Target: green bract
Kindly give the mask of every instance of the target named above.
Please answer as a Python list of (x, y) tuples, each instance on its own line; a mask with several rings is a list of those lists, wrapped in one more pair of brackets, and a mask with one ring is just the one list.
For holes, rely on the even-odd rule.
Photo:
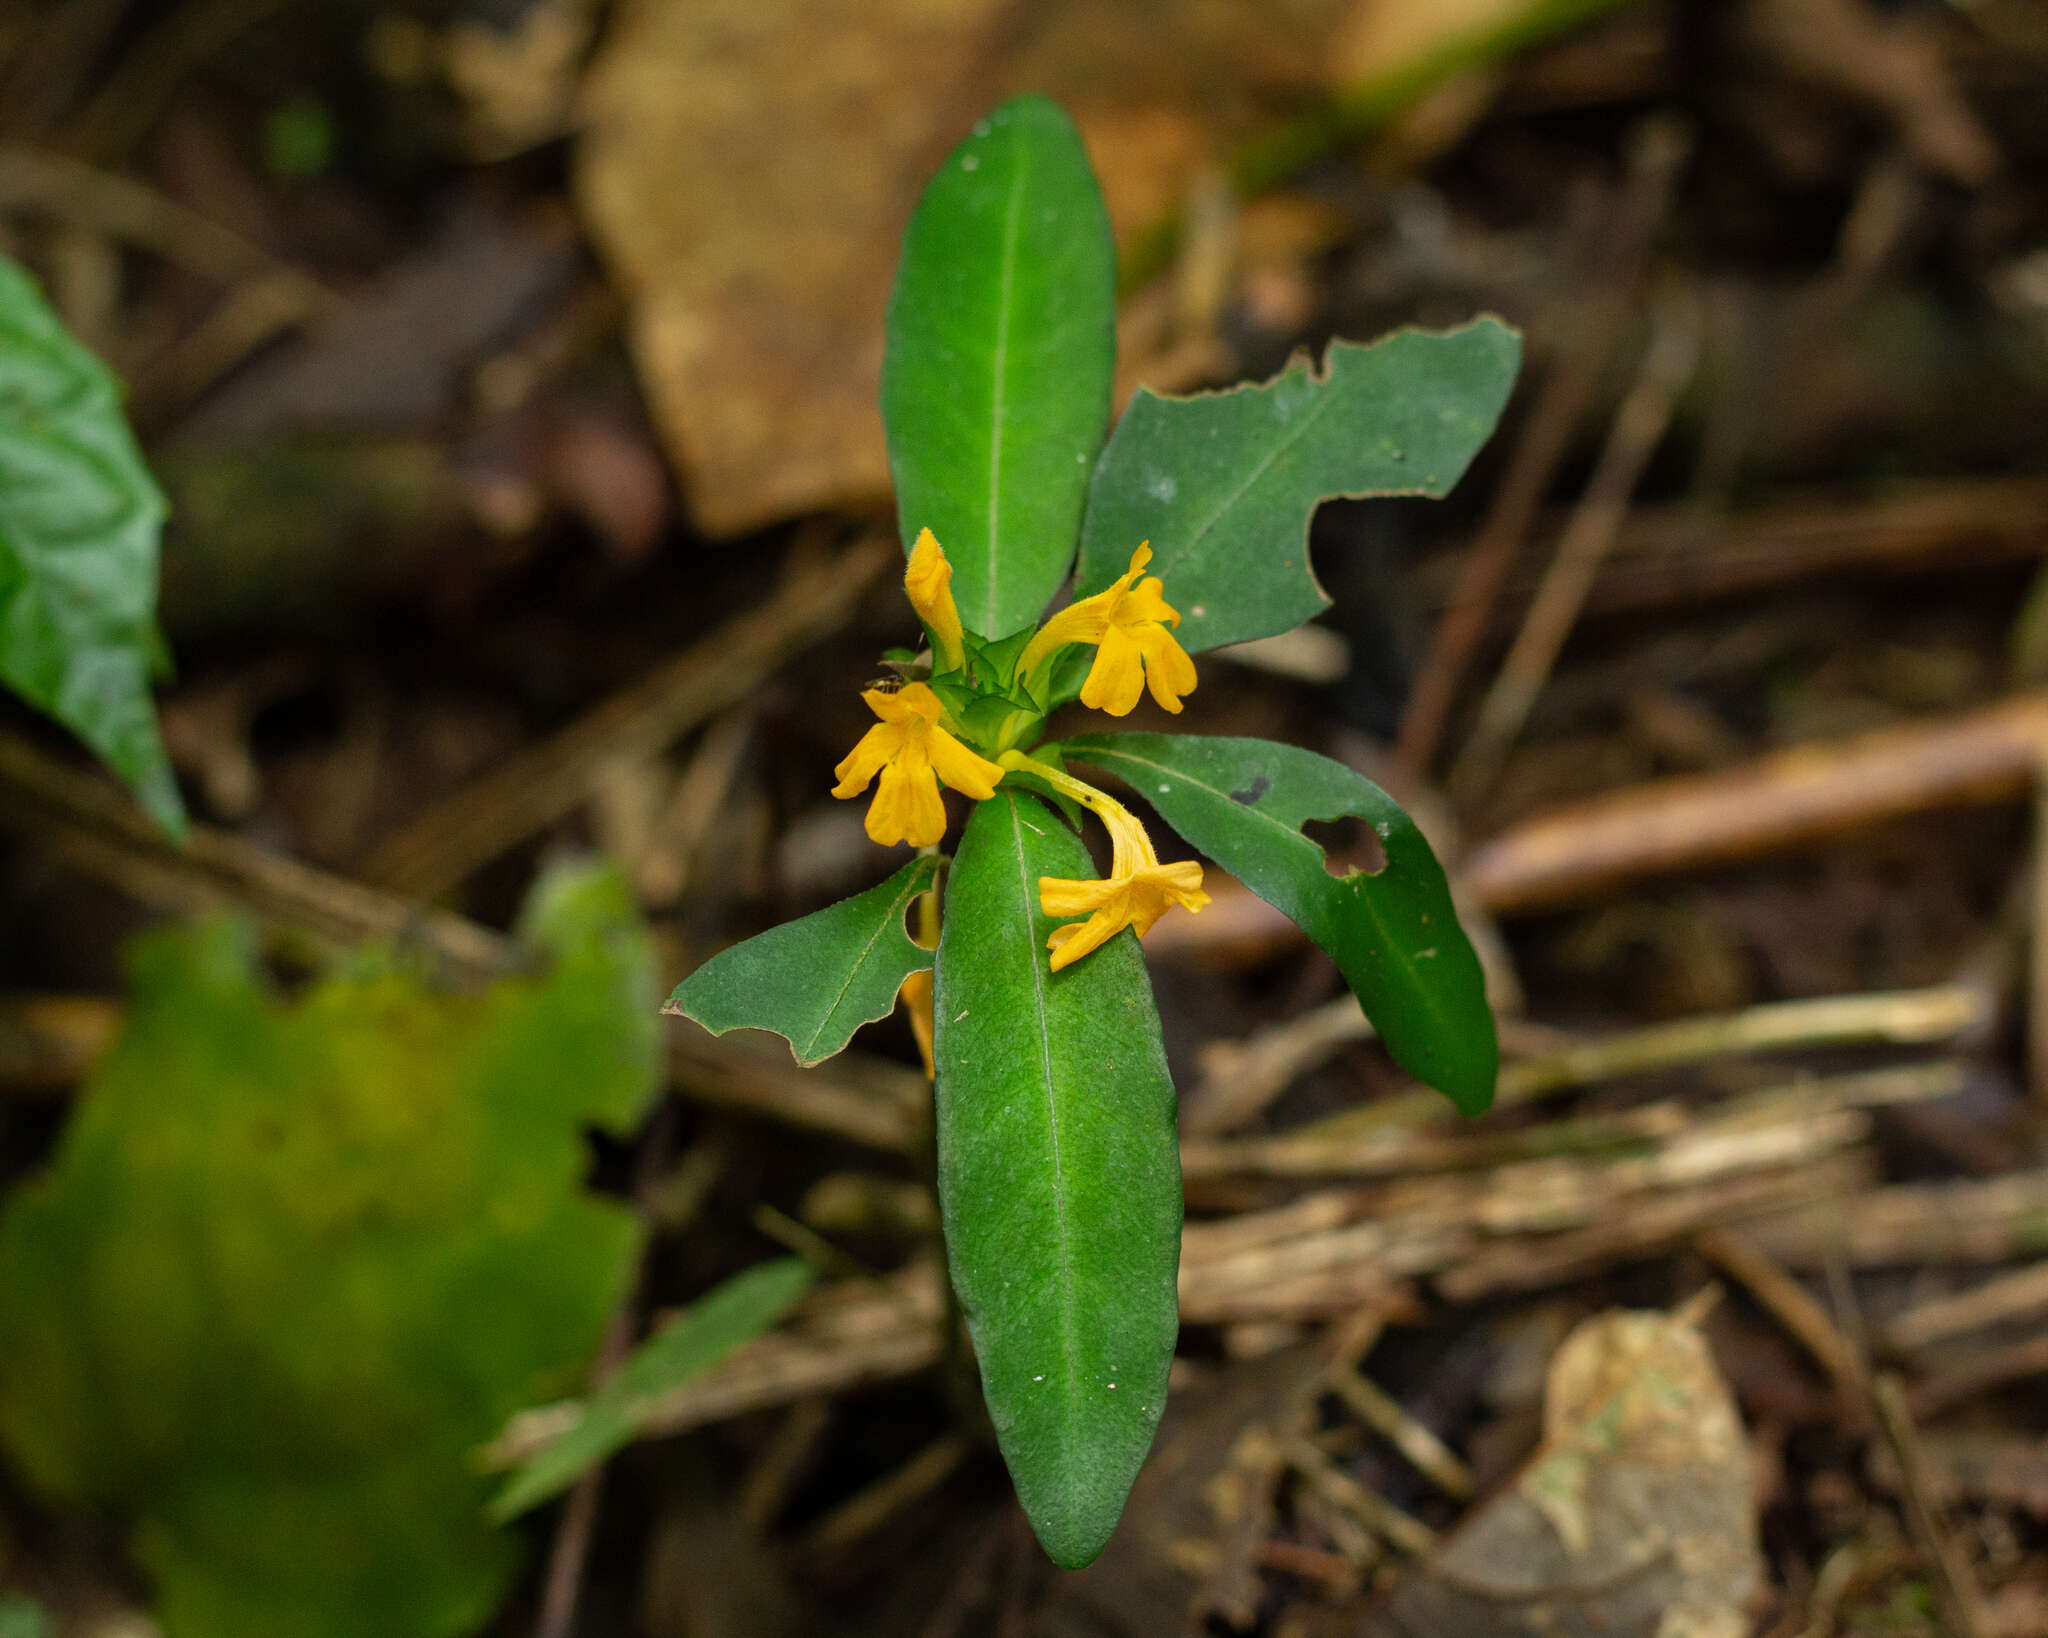
[[(895, 663), (902, 682), (864, 692), (875, 722), (837, 770), (836, 796), (871, 796), (868, 835), (924, 852), (878, 888), (719, 954), (677, 989), (670, 1007), (717, 1031), (744, 1025), (782, 1033), (806, 1065), (837, 1050), (899, 990), (935, 1059), (939, 1192), (948, 1258), (999, 1441), (1034, 1530), (1058, 1563), (1085, 1565), (1105, 1543), (1156, 1428), (1174, 1347), (1180, 1200), (1172, 1089), (1136, 938), (1163, 914), (1208, 903), (1198, 862), (1161, 859), (1139, 816), (1071, 770), (1087, 765), (1117, 776), (1190, 843), (1291, 917), (1335, 960), (1398, 1063), (1473, 1114), (1491, 1101), (1498, 1055), (1478, 962), (1458, 924), (1443, 871), (1409, 818), (1374, 784), (1291, 745), (1151, 733), (1086, 736), (1035, 746), (1047, 711), (1069, 699), (1120, 717), (1145, 696), (1176, 715), (1199, 680), (1188, 652), (1290, 630), (1327, 606), (1307, 558), (1308, 523), (1324, 498), (1447, 492), (1493, 428), (1518, 367), (1518, 338), (1491, 318), (1439, 335), (1406, 330), (1369, 347), (1334, 342), (1319, 373), (1300, 360), (1272, 383), (1181, 400), (1140, 393), (1103, 448), (1113, 357), (1113, 266), (1099, 193), (1072, 125), (1053, 104), (1026, 98), (997, 111), (944, 163), (910, 225), (889, 318), (883, 402), (908, 562), (905, 587), (932, 654)], [(1349, 816), (1370, 824), (1386, 855), (1380, 871), (1332, 875), (1305, 822)], [(976, 804), (949, 867), (937, 850), (947, 829), (942, 785)], [(1109, 833), (1113, 860), (1101, 878), (1075, 831), (1092, 813)], [(1049, 618), (1045, 609), (1070, 578), (1075, 596)]]
[(144, 465), (122, 414), (118, 385), (104, 366), (67, 334), (24, 271), (0, 256), (0, 681), (77, 733), (128, 782), (146, 809), (171, 833), (183, 835), (186, 817), (159, 735), (150, 692), (151, 675), (166, 651), (156, 627), (158, 548), (167, 505)]

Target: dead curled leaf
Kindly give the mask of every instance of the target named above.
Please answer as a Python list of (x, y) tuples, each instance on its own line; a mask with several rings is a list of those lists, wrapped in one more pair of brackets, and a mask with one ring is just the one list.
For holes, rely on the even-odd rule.
[(1583, 1638), (1642, 1634), (1665, 1638), (1737, 1638), (1750, 1629), (1744, 1606), (1760, 1579), (1747, 1446), (1730, 1391), (1713, 1363), (1690, 1306), (1675, 1313), (1611, 1311), (1583, 1323), (1566, 1338), (1548, 1372), (1544, 1441), (1516, 1481), (1395, 1585), (1354, 1630), (1355, 1638), (1525, 1638), (1568, 1631)]

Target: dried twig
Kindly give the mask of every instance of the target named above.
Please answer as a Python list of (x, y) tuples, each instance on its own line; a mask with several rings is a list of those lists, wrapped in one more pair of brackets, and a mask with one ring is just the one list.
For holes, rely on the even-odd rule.
[(808, 1557), (821, 1558), (846, 1552), (876, 1532), (906, 1508), (938, 1488), (973, 1451), (968, 1440), (957, 1434), (947, 1434), (927, 1445), (907, 1462), (864, 1488), (832, 1510), (806, 1533), (802, 1546)]
[(1661, 780), (1544, 811), (1480, 846), (1462, 862), (1462, 883), (1498, 914), (1565, 904), (1638, 877), (1704, 866), (1790, 848), (1913, 811), (2010, 799), (2033, 782), (2040, 747), (2048, 738), (2048, 695), (2033, 692), (1975, 712), (1880, 730), (1839, 742), (1792, 748), (1728, 770)]
[(698, 724), (746, 699), (789, 657), (855, 616), (863, 590), (898, 556), (893, 541), (870, 539), (835, 557), (800, 564), (766, 603), (735, 617), (565, 729), (520, 751), (500, 767), (439, 804), (382, 843), (365, 863), (365, 878), (397, 892), (432, 898), (458, 883), (476, 868), (572, 811), (587, 798), (598, 771), (613, 757), (653, 754)]
[(869, 1148), (898, 1153), (920, 1153), (929, 1127), (929, 1085), (920, 1072), (890, 1060), (853, 1053), (842, 1054), (828, 1065), (802, 1070), (783, 1045), (712, 1038), (694, 1026), (680, 1025), (672, 1037), (668, 1060), (670, 1073), (679, 1090), (701, 1102), (828, 1133)]
[(1898, 1465), (1909, 1526), (1923, 1554), (1930, 1561), (1951, 1628), (1958, 1638), (1991, 1638), (1992, 1629), (1970, 1569), (1945, 1529), (1933, 1497), (1925, 1460), (1903, 1386), (1897, 1376), (1882, 1372), (1874, 1384), (1874, 1398), (1880, 1422)]
[(1692, 1248), (1745, 1288), (1759, 1302), (1832, 1378), (1852, 1421), (1860, 1420), (1869, 1392), (1869, 1371), (1861, 1353), (1840, 1330), (1826, 1308), (1746, 1237), (1723, 1227), (1710, 1225), (1691, 1236)]
[(1430, 1551), (1438, 1538), (1433, 1530), (1336, 1467), (1325, 1453), (1303, 1438), (1287, 1443), (1287, 1462), (1320, 1494), (1357, 1520), (1371, 1532), (1403, 1553), (1419, 1556)]
[(1487, 515), (1463, 562), (1456, 591), (1432, 638), (1403, 716), (1396, 759), (1411, 780), (1419, 778), (1432, 760), (1474, 651), (1482, 638), (1504, 578), (1595, 391), (1601, 370), (1640, 280), (1649, 240), (1665, 213), (1688, 143), (1670, 126), (1653, 125), (1641, 132), (1632, 157), (1631, 173), (1600, 241), (1595, 287), (1589, 299), (1570, 305), (1572, 330), (1559, 342), (1558, 358), (1520, 435)]
[(239, 907), (275, 927), (309, 939), (323, 949), (345, 949), (369, 940), (410, 942), (431, 950), (454, 975), (473, 980), (494, 975), (511, 966), (513, 946), (506, 937), (456, 915), (410, 903), (255, 846), (231, 834), (196, 824), (184, 849), (173, 845), (120, 791), (97, 776), (54, 759), (22, 740), (0, 735), (0, 818), (37, 836), (68, 862), (148, 902), (183, 912)]
[(1388, 1440), (1415, 1468), (1447, 1494), (1457, 1499), (1468, 1499), (1475, 1493), (1471, 1472), (1441, 1440), (1358, 1368), (1353, 1367), (1338, 1372), (1331, 1378), (1331, 1388), (1367, 1426)]
[[(1620, 527), (1614, 547), (1587, 591), (1584, 613), (1588, 619), (1647, 613), (1769, 591), (1834, 575), (1874, 576), (1937, 573), (2031, 561), (2039, 557), (2048, 502), (2048, 479), (2029, 475), (1912, 486), (1877, 498), (1799, 494), (1720, 521), (1703, 540), (1697, 510), (1690, 504), (1637, 508)], [(1528, 575), (1510, 581), (1499, 602), (1490, 635), (1509, 639), (1537, 592), (1538, 580)], [(1424, 594), (1448, 581), (1431, 562), (1420, 572)], [(1557, 527), (1550, 519), (1537, 520), (1538, 533)]]
[(29, 210), (87, 227), (146, 249), (216, 284), (233, 287), (261, 277), (285, 281), (308, 313), (333, 305), (334, 298), (308, 276), (280, 263), (261, 247), (144, 184), (47, 151), (7, 143), (0, 146), (0, 210)]
[(2034, 1320), (2048, 1310), (2048, 1263), (2038, 1263), (1984, 1283), (1959, 1294), (1923, 1303), (1897, 1316), (1885, 1330), (1890, 1345), (1902, 1351), (1915, 1351), (1959, 1336), (2018, 1320)]
[(1494, 780), (1577, 621), (1598, 568), (1612, 546), (1642, 474), (1669, 427), (1677, 396), (1693, 373), (1699, 352), (1697, 300), (1674, 286), (1658, 305), (1658, 318), (1639, 378), (1617, 412), (1593, 475), (1493, 683), (1482, 702), (1476, 722), (1447, 782), (1451, 796), (1463, 809), (1474, 808)]
[(1997, 1387), (2048, 1373), (2048, 1334), (1979, 1353), (1957, 1368), (1928, 1378), (1910, 1393), (1909, 1399), (1915, 1418), (1928, 1419)]

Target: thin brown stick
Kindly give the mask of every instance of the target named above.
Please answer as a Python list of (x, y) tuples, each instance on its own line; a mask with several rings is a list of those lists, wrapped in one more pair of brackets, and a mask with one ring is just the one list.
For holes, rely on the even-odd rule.
[(1925, 1380), (1910, 1393), (1909, 1401), (1916, 1419), (1930, 1419), (1986, 1392), (2026, 1378), (2048, 1374), (2048, 1335), (2042, 1335), (1978, 1354), (1963, 1365)]
[(1701, 867), (1783, 850), (1916, 811), (2007, 800), (2030, 787), (2048, 731), (2048, 694), (2036, 691), (1974, 712), (1879, 730), (1838, 742), (1798, 747), (1715, 773), (1660, 780), (1541, 812), (1479, 847), (1463, 863), (1461, 883), (1495, 913), (1522, 912), (1569, 903), (1644, 876)]
[(233, 287), (263, 276), (288, 281), (310, 311), (332, 305), (334, 299), (308, 276), (282, 264), (259, 246), (142, 183), (57, 154), (13, 144), (0, 145), (0, 210), (30, 210), (98, 231), (150, 250), (218, 285)]
[(1531, 603), (1522, 626), (1480, 708), (1478, 718), (1447, 783), (1452, 799), (1463, 809), (1473, 809), (1492, 784), (1579, 617), (1599, 566), (1611, 549), (1648, 462), (1668, 430), (1678, 395), (1693, 373), (1700, 352), (1697, 301), (1675, 286), (1658, 305), (1658, 317), (1638, 379), (1618, 410), (1593, 475)]
[(874, 537), (830, 559), (801, 563), (764, 604), (735, 617), (565, 729), (526, 748), (384, 841), (364, 864), (365, 878), (395, 892), (431, 899), (457, 884), (475, 869), (570, 813), (587, 798), (593, 780), (610, 757), (654, 754), (697, 725), (744, 700), (793, 654), (854, 618), (864, 589), (899, 557), (893, 542)]
[(68, 145), (106, 161), (120, 162), (155, 124), (186, 77), (252, 27), (289, 5), (292, 0), (187, 0), (129, 51), (66, 133)]
[(846, 1552), (876, 1532), (906, 1508), (938, 1488), (972, 1453), (972, 1444), (959, 1434), (947, 1434), (929, 1444), (904, 1464), (859, 1491), (815, 1524), (802, 1541), (803, 1552), (812, 1557), (828, 1557)]
[(920, 1072), (890, 1060), (854, 1053), (843, 1054), (828, 1065), (802, 1070), (782, 1044), (713, 1039), (692, 1024), (677, 1025), (667, 1063), (677, 1088), (697, 1101), (831, 1134), (866, 1147), (894, 1153), (918, 1153), (929, 1140), (929, 1086)]
[(1438, 1538), (1433, 1530), (1335, 1466), (1327, 1455), (1306, 1439), (1289, 1440), (1286, 1449), (1288, 1463), (1326, 1499), (1349, 1514), (1372, 1533), (1403, 1553), (1419, 1556), (1429, 1552)]
[(1389, 1441), (1415, 1468), (1447, 1494), (1458, 1499), (1468, 1499), (1475, 1493), (1471, 1471), (1432, 1431), (1417, 1420), (1389, 1394), (1354, 1366), (1333, 1374), (1331, 1388), (1367, 1426)]
[(1721, 1226), (1709, 1225), (1691, 1236), (1692, 1248), (1748, 1291), (1833, 1380), (1844, 1408), (1853, 1408), (1854, 1420), (1860, 1421), (1869, 1394), (1869, 1373), (1865, 1360), (1822, 1305), (1747, 1237)]
[(2048, 1262), (2043, 1262), (1997, 1277), (1964, 1292), (1917, 1305), (1896, 1317), (1886, 1329), (1886, 1337), (1894, 1348), (1909, 1352), (2012, 1321), (2036, 1319), (2048, 1310)]
[(2029, 952), (2026, 1039), (2029, 1092), (2037, 1110), (2048, 1111), (2048, 734), (2036, 746), (2033, 855), (2031, 869), (2031, 934)]
[[(1508, 1107), (1599, 1082), (1730, 1056), (1808, 1050), (1852, 1044), (1928, 1045), (1971, 1036), (1987, 1028), (1994, 1014), (1994, 997), (1973, 983), (1953, 983), (1918, 989), (1767, 1003), (1735, 1012), (1682, 1019), (1587, 1042), (1510, 1063), (1500, 1072), (1494, 1107)], [(1419, 1091), (1386, 1097), (1327, 1118), (1275, 1142), (1370, 1135), (1440, 1120), (1444, 1106), (1435, 1093)], [(1944, 1071), (1915, 1065), (1915, 1073), (1940, 1076)]]
[[(1801, 492), (1716, 522), (1706, 540), (1698, 539), (1699, 519), (1690, 504), (1635, 508), (1588, 591), (1583, 615), (1590, 619), (1640, 614), (1764, 592), (1838, 575), (1868, 577), (1937, 574), (2032, 561), (2040, 557), (2048, 505), (2048, 480), (2031, 475), (1914, 485), (1876, 498)], [(1538, 578), (1525, 573), (1511, 580), (1501, 596), (1488, 637), (1505, 641), (1513, 635), (1538, 591)], [(1419, 573), (1424, 597), (1449, 586), (1448, 564), (1429, 561)], [(1564, 522), (1539, 517), (1533, 529), (1548, 533)]]
[[(605, 1464), (595, 1462), (580, 1475), (571, 1490), (553, 1541), (544, 1578), (541, 1607), (534, 1626), (534, 1638), (569, 1638), (573, 1628), (583, 1570), (589, 1554), (602, 1493)], [(592, 1379), (598, 1385), (615, 1371), (629, 1351), (638, 1321), (638, 1287), (614, 1312), (608, 1324)]]
[(1971, 1572), (1945, 1528), (1933, 1496), (1926, 1460), (1902, 1383), (1894, 1374), (1882, 1373), (1873, 1386), (1879, 1420), (1898, 1464), (1909, 1526), (1924, 1556), (1929, 1560), (1953, 1632), (1960, 1638), (1991, 1638), (1993, 1630)]
[(1657, 222), (1662, 220), (1687, 144), (1671, 127), (1653, 124), (1636, 143), (1629, 177), (1598, 246), (1596, 284), (1590, 299), (1570, 306), (1570, 327), (1559, 343), (1557, 360), (1520, 435), (1486, 517), (1461, 566), (1457, 588), (1425, 655), (1402, 719), (1395, 759), (1410, 781), (1419, 780), (1432, 761), (1471, 659), (1485, 632), (1500, 588), (1597, 386), (1602, 365), (1627, 314)]
[(513, 961), (512, 941), (465, 918), (408, 902), (255, 846), (236, 836), (196, 824), (185, 847), (175, 846), (113, 785), (13, 737), (0, 735), (0, 820), (34, 834), (70, 863), (150, 903), (184, 912), (240, 907), (273, 927), (308, 939), (324, 950), (346, 949), (366, 941), (403, 941), (425, 946), (457, 977), (477, 980), (506, 970)]

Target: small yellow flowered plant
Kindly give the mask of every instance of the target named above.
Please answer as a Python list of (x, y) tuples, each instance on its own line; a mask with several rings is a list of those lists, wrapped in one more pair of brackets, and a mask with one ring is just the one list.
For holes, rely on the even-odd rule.
[[(1024, 774), (1099, 816), (1111, 836), (1113, 855), (1110, 876), (1097, 880), (1039, 879), (1040, 908), (1047, 916), (1070, 921), (1047, 940), (1054, 972), (1077, 962), (1127, 926), (1141, 936), (1174, 904), (1196, 911), (1208, 902), (1200, 864), (1190, 861), (1162, 864), (1138, 818), (1107, 794), (1016, 748), (1043, 723), (1057, 660), (1072, 645), (1093, 645), (1096, 653), (1078, 694), (1083, 704), (1120, 716), (1128, 714), (1147, 690), (1161, 707), (1177, 714), (1197, 681), (1194, 664), (1171, 632), (1180, 623), (1158, 577), (1141, 577), (1152, 556), (1148, 543), (1135, 549), (1127, 572), (1109, 587), (1054, 614), (1017, 652), (1013, 642), (980, 645), (972, 655), (951, 590), (952, 569), (931, 530), (923, 529), (914, 544), (905, 578), (906, 593), (932, 640), (928, 677), (864, 691), (863, 698), (878, 719), (837, 768), (834, 796), (855, 798), (880, 776), (866, 819), (867, 834), (878, 843), (934, 847), (947, 829), (940, 783), (976, 800), (987, 800), (1008, 773)], [(930, 1004), (928, 990), (911, 997), (913, 1013)]]

